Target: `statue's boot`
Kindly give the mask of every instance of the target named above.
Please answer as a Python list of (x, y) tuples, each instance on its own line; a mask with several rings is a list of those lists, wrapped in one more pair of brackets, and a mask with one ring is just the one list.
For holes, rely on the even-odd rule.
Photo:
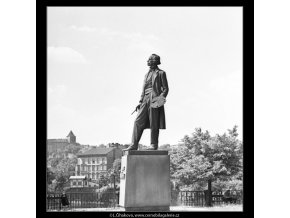
[(138, 149), (138, 146), (134, 145), (130, 145), (128, 148), (121, 150), (123, 151), (136, 150)]
[(145, 150), (157, 150), (158, 149), (158, 145), (151, 145), (150, 147)]

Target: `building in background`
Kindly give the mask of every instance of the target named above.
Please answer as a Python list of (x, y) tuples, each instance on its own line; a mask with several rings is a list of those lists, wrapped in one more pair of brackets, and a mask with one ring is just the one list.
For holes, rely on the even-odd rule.
[(76, 142), (76, 137), (72, 131), (70, 131), (66, 138), (58, 139), (47, 139), (47, 152), (54, 152), (61, 151), (65, 146), (71, 144), (78, 145), (80, 144)]
[(113, 163), (116, 159), (120, 159), (122, 155), (122, 151), (120, 148), (116, 147), (103, 148), (97, 147), (95, 147), (83, 153), (77, 155), (78, 160), (77, 164), (75, 168), (75, 176), (84, 176), (89, 180), (95, 181), (99, 179), (101, 175), (106, 173), (113, 165)]
[(68, 143), (75, 144), (76, 142), (76, 136), (72, 133), (74, 132), (70, 131), (67, 137), (67, 139)]
[(69, 181), (70, 179), (70, 187), (73, 188), (77, 188), (88, 187), (88, 183), (85, 176), (70, 176)]

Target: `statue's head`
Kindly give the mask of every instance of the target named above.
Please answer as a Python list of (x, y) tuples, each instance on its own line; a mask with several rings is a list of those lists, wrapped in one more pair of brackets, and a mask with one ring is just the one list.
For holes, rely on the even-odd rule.
[(147, 62), (147, 65), (151, 67), (154, 66), (156, 66), (162, 63), (160, 61), (160, 56), (156, 55), (157, 54), (152, 54), (149, 58)]

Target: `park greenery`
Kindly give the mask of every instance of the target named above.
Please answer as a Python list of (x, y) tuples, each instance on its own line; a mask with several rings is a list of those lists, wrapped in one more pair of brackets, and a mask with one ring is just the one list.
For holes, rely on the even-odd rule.
[(186, 135), (178, 146), (171, 150), (170, 154), (171, 160), (170, 162), (171, 166), (171, 179), (176, 189), (187, 190), (205, 190), (212, 185), (213, 190), (218, 190), (231, 189), (240, 190), (242, 189), (243, 165), (243, 149), (242, 142), (238, 140), (237, 125), (232, 128), (222, 135), (211, 136), (208, 131), (204, 131), (200, 128), (196, 128), (191, 137)]
[(68, 186), (69, 178), (70, 176), (74, 175), (75, 169), (75, 167), (77, 163), (77, 155), (78, 153), (82, 153), (88, 149), (88, 147), (86, 146), (75, 144), (69, 144), (64, 146), (63, 145), (63, 149), (51, 152), (48, 152), (47, 163), (48, 168), (47, 171), (47, 179), (48, 191), (60, 191), (64, 189), (64, 188)]
[[(242, 190), (243, 166), (243, 143), (238, 139), (237, 126), (235, 126), (226, 133), (219, 135), (211, 136), (208, 131), (204, 131), (200, 128), (196, 128), (194, 132), (189, 136), (184, 136), (179, 144), (175, 145), (164, 144), (159, 147), (160, 150), (168, 150), (170, 155), (170, 172), (172, 187), (175, 190), (206, 190), (210, 187), (214, 190), (223, 190), (227, 189), (236, 190)], [(69, 185), (68, 181), (70, 176), (74, 175), (75, 166), (77, 163), (77, 154), (85, 151), (90, 148), (87, 146), (68, 144), (61, 150), (54, 152), (48, 154), (47, 164), (49, 167), (47, 170), (47, 182), (49, 191), (57, 191), (62, 190)], [(112, 187), (112, 182), (115, 181), (115, 187), (119, 187), (120, 178), (121, 160), (116, 158), (111, 169), (107, 170), (106, 174), (102, 175), (97, 182), (99, 190), (107, 190)]]

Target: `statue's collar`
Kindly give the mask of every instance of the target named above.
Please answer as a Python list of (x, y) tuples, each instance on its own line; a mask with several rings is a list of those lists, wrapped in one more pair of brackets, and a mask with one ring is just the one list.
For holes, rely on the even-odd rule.
[(149, 69), (148, 73), (151, 72), (153, 72), (154, 73), (159, 71), (159, 68), (157, 66), (154, 70), (150, 69)]

